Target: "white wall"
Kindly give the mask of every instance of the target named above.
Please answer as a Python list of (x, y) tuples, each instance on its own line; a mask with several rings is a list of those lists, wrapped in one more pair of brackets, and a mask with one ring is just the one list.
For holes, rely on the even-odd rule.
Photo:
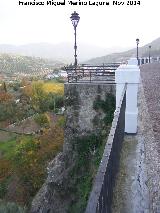
[(137, 133), (137, 119), (138, 115), (137, 100), (138, 87), (140, 75), (140, 71), (137, 60), (136, 58), (131, 58), (128, 62), (128, 64), (126, 65), (122, 65), (115, 71), (116, 91), (116, 107), (118, 107), (121, 95), (124, 87), (127, 82), (126, 100), (126, 104), (125, 121), (125, 132), (128, 133)]

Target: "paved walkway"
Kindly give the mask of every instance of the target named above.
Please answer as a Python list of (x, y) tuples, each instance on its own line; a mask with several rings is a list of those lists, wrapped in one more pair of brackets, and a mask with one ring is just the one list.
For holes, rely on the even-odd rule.
[(147, 105), (148, 110), (150, 117), (153, 130), (156, 141), (157, 139), (158, 151), (160, 155), (160, 63), (156, 63), (154, 64), (149, 64), (141, 66), (141, 74), (142, 82), (144, 90), (144, 93)]
[(160, 145), (160, 64), (148, 64), (140, 67), (141, 71), (141, 82), (139, 86), (138, 103), (139, 114), (138, 115), (138, 131), (137, 135), (133, 136), (125, 136), (125, 138), (121, 156), (120, 166), (120, 170), (117, 179), (116, 186), (114, 191), (114, 195), (112, 213), (160, 213), (160, 155), (159, 151)]
[(143, 95), (142, 93), (143, 99), (141, 100), (144, 100), (141, 105), (142, 119), (142, 128), (142, 132), (145, 137), (145, 153), (147, 169), (147, 180), (148, 178), (147, 184), (149, 189), (150, 201), (150, 212), (159, 213), (160, 213), (160, 65), (159, 63), (155, 63), (153, 64), (148, 64), (141, 66), (140, 71), (141, 69), (141, 75), (143, 90)]

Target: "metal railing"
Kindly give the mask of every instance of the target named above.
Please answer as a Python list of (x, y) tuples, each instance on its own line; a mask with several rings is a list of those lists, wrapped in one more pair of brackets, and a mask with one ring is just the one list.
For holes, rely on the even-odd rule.
[(67, 70), (68, 78), (68, 83), (81, 82), (85, 82), (102, 81), (108, 81), (106, 82), (112, 81), (112, 83), (113, 83), (115, 76), (115, 70), (119, 67), (120, 63), (114, 63), (110, 64), (100, 65), (95, 66), (86, 64), (84, 65), (85, 64), (78, 66), (75, 70), (75, 67), (65, 67), (66, 72)]
[(118, 107), (115, 113), (110, 132), (104, 151), (102, 159), (95, 179), (90, 196), (89, 198), (87, 207), (85, 213), (111, 213), (111, 208), (113, 193), (113, 189), (115, 182), (117, 172), (119, 168), (119, 163), (121, 148), (124, 136), (125, 121), (125, 117), (126, 95), (126, 84), (125, 87), (121, 96), (120, 102)]

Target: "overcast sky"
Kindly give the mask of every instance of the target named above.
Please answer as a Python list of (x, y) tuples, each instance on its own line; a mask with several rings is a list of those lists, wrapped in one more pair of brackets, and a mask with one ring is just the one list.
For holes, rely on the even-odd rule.
[[(0, 44), (22, 44), (42, 42), (54, 43), (67, 42), (73, 42), (74, 36), (73, 31), (73, 27), (70, 20), (70, 16), (73, 11), (77, 11), (81, 17), (77, 29), (78, 39), (77, 37), (78, 42), (93, 44), (97, 46), (105, 47), (120, 46), (131, 47), (135, 46), (135, 39), (140, 38), (140, 46), (144, 45), (159, 37), (160, 37), (160, 29), (159, 25), (160, 17), (160, 0), (141, 0), (141, 5), (133, 6), (113, 6), (112, 0), (108, 0), (111, 4), (108, 6), (73, 6), (69, 5), (67, 0), (65, 6), (19, 6), (19, 0), (0, 0)], [(47, 0), (41, 0), (46, 3)], [(125, 4), (128, 1), (124, 0)]]

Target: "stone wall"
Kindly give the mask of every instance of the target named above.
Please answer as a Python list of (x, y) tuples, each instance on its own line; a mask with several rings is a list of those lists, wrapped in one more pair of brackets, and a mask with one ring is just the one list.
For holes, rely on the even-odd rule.
[(66, 120), (65, 137), (64, 150), (68, 149), (69, 148), (69, 144), (73, 137), (87, 135), (91, 133), (97, 133), (98, 135), (99, 129), (102, 129), (102, 125), (103, 125), (101, 121), (104, 116), (104, 113), (99, 111), (98, 112), (94, 110), (93, 105), (97, 98), (102, 99), (100, 100), (105, 100), (107, 93), (111, 93), (115, 96), (116, 92), (114, 84), (96, 84), (90, 83), (86, 84), (82, 83), (78, 84), (70, 83), (71, 84), (66, 83), (65, 86), (65, 93), (66, 115)]

